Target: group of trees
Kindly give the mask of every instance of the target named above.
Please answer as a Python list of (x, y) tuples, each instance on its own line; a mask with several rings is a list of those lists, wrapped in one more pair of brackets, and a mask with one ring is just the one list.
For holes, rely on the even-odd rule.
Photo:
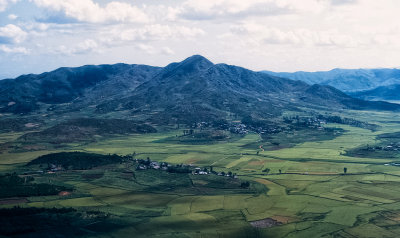
[(29, 176), (25, 177), (20, 177), (15, 173), (12, 174), (0, 175), (0, 198), (19, 197), (39, 196), (56, 195), (61, 191), (72, 190), (63, 186), (59, 186), (50, 184), (38, 183), (32, 183), (34, 180), (34, 178)]
[(193, 129), (185, 129), (184, 131), (183, 129), (183, 134), (184, 136), (189, 135), (193, 135), (194, 131)]
[(250, 186), (250, 182), (246, 181), (242, 182), (240, 187), (243, 188), (249, 188)]
[(242, 118), (241, 122), (245, 125), (251, 130), (257, 132), (262, 132), (266, 133), (267, 132), (268, 134), (272, 133), (272, 134), (281, 132), (282, 130), (282, 128), (280, 126), (273, 122), (266, 120), (261, 120), (254, 118), (253, 117), (249, 115)]
[[(266, 168), (261, 171), (267, 174), (272, 170), (270, 168)], [(280, 175), (282, 172), (282, 170), (281, 169), (278, 170), (279, 172)]]
[(307, 126), (321, 123), (322, 122), (332, 123), (343, 124), (366, 129), (375, 130), (377, 127), (377, 125), (368, 123), (366, 122), (359, 121), (351, 118), (346, 118), (335, 115), (324, 115), (318, 114), (320, 115), (312, 116), (313, 117), (307, 116), (302, 116), (302, 117), (297, 115), (295, 116), (284, 116), (283, 119), (285, 123), (289, 123), (291, 124), (295, 123), (296, 125)]
[(167, 172), (172, 173), (191, 173), (192, 171), (189, 166), (175, 165), (177, 166), (172, 166), (168, 167)]
[(86, 170), (95, 167), (110, 164), (123, 162), (128, 157), (121, 156), (114, 154), (105, 155), (99, 154), (80, 152), (61, 152), (59, 153), (54, 153), (41, 156), (34, 160), (28, 163), (28, 166), (33, 165), (46, 165), (50, 170), (51, 165), (60, 166), (64, 169), (73, 169)]
[[(72, 208), (58, 208), (14, 207), (12, 208), (4, 208), (0, 209), (0, 237), (70, 237), (95, 236), (96, 234), (106, 232), (113, 229), (120, 228), (120, 225), (116, 225), (111, 221), (108, 218), (107, 214), (95, 211), (78, 211)], [(89, 227), (91, 224), (100, 223), (100, 226)]]

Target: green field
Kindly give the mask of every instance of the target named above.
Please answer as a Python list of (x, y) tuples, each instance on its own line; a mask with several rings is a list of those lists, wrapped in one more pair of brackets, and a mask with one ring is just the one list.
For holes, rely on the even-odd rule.
[[(80, 212), (94, 211), (106, 214), (111, 222), (103, 230), (93, 228), (95, 236), (134, 237), (396, 237), (400, 231), (400, 168), (387, 164), (399, 162), (400, 151), (386, 157), (384, 153), (353, 156), (348, 152), (359, 148), (383, 143), (381, 135), (400, 131), (400, 114), (376, 112), (349, 112), (344, 116), (379, 125), (376, 131), (346, 125), (328, 124), (324, 127), (337, 128), (334, 136), (313, 134), (313, 138), (302, 142), (280, 135), (272, 140), (291, 145), (280, 148), (268, 148), (269, 141), (254, 133), (209, 143), (195, 143), (174, 139), (182, 131), (176, 130), (151, 134), (129, 135), (100, 138), (97, 142), (68, 144), (58, 148), (54, 147), (23, 152), (17, 152), (3, 147), (0, 157), (0, 174), (15, 172), (20, 174), (29, 169), (24, 165), (41, 155), (56, 152), (80, 151), (93, 153), (125, 155), (135, 153), (135, 158), (178, 164), (192, 164), (196, 166), (212, 166), (216, 172), (235, 172), (240, 180), (230, 180), (214, 175), (190, 175), (172, 174), (162, 171), (135, 171), (132, 164), (126, 163), (103, 166), (89, 170), (72, 170), (52, 174), (34, 175), (35, 181), (74, 188), (73, 192), (65, 196), (54, 195), (10, 200), (0, 200), (0, 208), (12, 207), (17, 205), (22, 207), (73, 208)], [(264, 228), (251, 227), (250, 222), (272, 218), (280, 224)], [(20, 134), (0, 134), (0, 143), (13, 142)], [(238, 181), (251, 181), (250, 189), (242, 189)], [(268, 168), (270, 173), (262, 171)]]

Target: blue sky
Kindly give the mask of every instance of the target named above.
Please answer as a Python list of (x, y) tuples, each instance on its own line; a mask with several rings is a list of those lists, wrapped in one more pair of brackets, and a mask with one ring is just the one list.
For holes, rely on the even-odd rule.
[(290, 71), (303, 70), (307, 71), (328, 70), (334, 68), (363, 68), (398, 67), (400, 62), (400, 13), (400, 0), (254, 0), (142, 0), (138, 1), (114, 0), (0, 0), (0, 78), (15, 77), (21, 74), (46, 72), (64, 66), (79, 66), (87, 64), (110, 64), (119, 62), (163, 66), (171, 62), (180, 61), (193, 54), (201, 54), (217, 63), (222, 62), (241, 66), (255, 70)]

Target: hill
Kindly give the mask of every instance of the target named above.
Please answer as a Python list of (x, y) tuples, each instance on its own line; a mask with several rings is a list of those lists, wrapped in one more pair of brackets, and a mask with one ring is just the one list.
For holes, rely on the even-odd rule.
[(400, 69), (334, 69), (329, 71), (309, 72), (305, 72), (301, 71), (292, 73), (280, 72), (262, 71), (265, 73), (276, 76), (303, 81), (309, 84), (317, 84), (333, 86), (334, 87), (345, 92), (351, 92), (369, 90), (382, 86), (386, 86), (400, 83)]
[(214, 64), (203, 57), (197, 55), (189, 58), (179, 63), (173, 63), (163, 69), (152, 79), (137, 87), (132, 96), (106, 102), (97, 106), (97, 112), (108, 113), (116, 108), (120, 110), (127, 110), (134, 111), (134, 114), (146, 114), (149, 120), (156, 122), (163, 121), (187, 123), (199, 121), (207, 121), (226, 117), (233, 114), (241, 118), (250, 115), (256, 118), (275, 118), (286, 110), (298, 110), (302, 107), (334, 109), (354, 109), (397, 110), (399, 106), (387, 103), (377, 102), (368, 102), (353, 98), (330, 86), (310, 85), (303, 82), (273, 76), (248, 70), (240, 67), (223, 64)]
[(274, 120), (286, 110), (300, 111), (304, 108), (309, 108), (329, 110), (346, 109), (379, 110), (396, 110), (400, 109), (399, 105), (381, 102), (369, 102), (353, 98), (330, 86), (310, 85), (301, 81), (277, 77), (235, 66), (223, 64), (214, 64), (200, 55), (195, 55), (181, 62), (170, 64), (163, 68), (141, 65), (128, 65), (124, 64), (91, 66), (85, 66), (77, 68), (61, 68), (52, 72), (45, 73), (38, 75), (28, 75), (0, 81), (0, 112), (6, 113), (43, 114), (58, 121), (62, 118), (78, 115), (82, 117), (99, 117), (132, 119), (150, 122), (160, 125), (181, 123), (190, 124), (203, 121), (210, 122), (228, 117), (240, 119), (246, 116), (266, 120)]
[[(60, 68), (54, 71), (35, 75), (23, 75), (15, 79), (6, 79), (0, 81), (0, 112), (23, 113), (31, 112), (39, 109), (39, 104), (56, 104), (69, 103), (73, 101), (78, 104), (82, 101), (87, 103), (108, 98), (122, 95), (130, 92), (142, 83), (148, 80), (161, 69), (154, 67), (142, 65), (137, 65), (115, 64), (115, 65), (84, 66), (76, 68)], [(83, 101), (80, 97), (85, 97)]]
[(362, 91), (351, 93), (352, 96), (366, 100), (391, 100), (396, 101), (400, 100), (400, 84), (396, 84), (392, 85), (386, 86), (381, 86), (371, 90)]
[(61, 143), (66, 143), (80, 141), (95, 141), (95, 136), (108, 136), (112, 135), (135, 134), (155, 133), (157, 130), (151, 126), (144, 124), (134, 122), (129, 120), (117, 119), (107, 119), (85, 118), (78, 118), (63, 122), (39, 132), (32, 132), (25, 134), (19, 138), (19, 141), (30, 142), (47, 142), (56, 144)]

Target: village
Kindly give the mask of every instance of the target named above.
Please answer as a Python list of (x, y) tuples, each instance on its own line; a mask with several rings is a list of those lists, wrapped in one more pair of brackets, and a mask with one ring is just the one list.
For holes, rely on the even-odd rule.
[(371, 151), (396, 151), (400, 150), (400, 143), (390, 143), (390, 144), (382, 146), (379, 146), (371, 147), (368, 145), (366, 149), (366, 150)]
[(213, 175), (229, 177), (237, 179), (238, 178), (237, 174), (230, 171), (226, 173), (224, 171), (218, 172), (214, 171), (213, 167), (212, 166), (201, 168), (202, 167), (197, 167), (191, 164), (182, 164), (172, 165), (165, 162), (161, 162), (153, 161), (148, 157), (146, 160), (142, 159), (136, 159), (134, 160), (137, 165), (135, 170), (146, 170), (150, 169), (157, 170), (163, 170), (172, 173), (190, 173), (194, 175)]

